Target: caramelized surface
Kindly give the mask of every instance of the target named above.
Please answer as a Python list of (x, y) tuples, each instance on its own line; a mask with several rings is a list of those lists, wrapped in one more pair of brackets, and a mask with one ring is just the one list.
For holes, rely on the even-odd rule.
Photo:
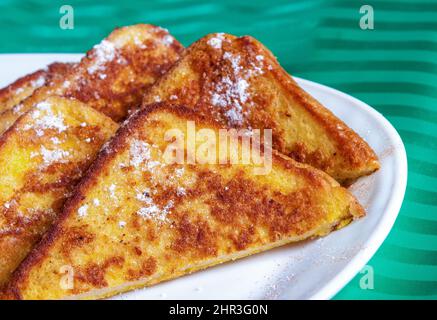
[(248, 36), (239, 38), (225, 34), (212, 34), (201, 39), (189, 47), (176, 65), (149, 90), (144, 99), (143, 105), (160, 101), (183, 104), (202, 114), (211, 115), (221, 124), (233, 127), (252, 128), (268, 128), (273, 130), (273, 138), (274, 148), (298, 161), (309, 164), (324, 171), (342, 183), (350, 182), (361, 176), (369, 174), (378, 169), (379, 165), (376, 155), (364, 140), (302, 89), (297, 84), (280, 66), (269, 50), (256, 40)]
[[(22, 101), (33, 94), (37, 89), (49, 83), (55, 79), (64, 77), (74, 65), (66, 63), (53, 63), (46, 68), (35, 72), (18, 79), (7, 87), (0, 89), (0, 115), (7, 110), (9, 110), (18, 105)], [(19, 109), (20, 105), (16, 108)]]
[[(325, 173), (274, 152), (272, 171), (266, 175), (254, 175), (255, 165), (177, 164), (168, 164), (163, 155), (169, 142), (164, 139), (169, 129), (177, 129), (187, 137), (187, 120), (194, 121), (197, 129), (210, 128), (217, 134), (219, 126), (189, 109), (179, 106), (154, 105), (147, 107), (130, 118), (101, 153), (66, 205), (56, 224), (16, 271), (2, 298), (36, 299), (83, 298), (104, 297), (177, 277), (201, 269), (291, 242), (324, 235), (347, 224), (353, 219), (364, 215), (364, 211), (351, 194)], [(70, 287), (61, 286), (66, 268), (73, 271), (74, 285)], [(248, 148), (240, 142), (237, 147), (243, 152)]]
[[(5, 111), (0, 117), (0, 127), (6, 128), (17, 120), (16, 124), (0, 136), (0, 151), (1, 174), (0, 181), (0, 272), (0, 285), (4, 283), (14, 269), (49, 227), (61, 208), (64, 200), (92, 161), (103, 143), (114, 133), (116, 125), (109, 117), (115, 120), (123, 119), (129, 110), (140, 103), (142, 94), (145, 88), (156, 80), (177, 59), (182, 48), (180, 44), (163, 29), (148, 25), (137, 25), (118, 29), (113, 32), (100, 44), (96, 46), (75, 66), (59, 65), (52, 66), (52, 76), (28, 98), (13, 108)], [(48, 114), (42, 109), (48, 102), (53, 110)], [(78, 125), (78, 119), (90, 120), (90, 126), (85, 121), (83, 128)], [(60, 95), (65, 98), (52, 98), (51, 95)], [(86, 107), (80, 103), (86, 103)]]
[(18, 117), (26, 112), (34, 105), (44, 100), (51, 95), (57, 95), (74, 98), (102, 112), (117, 122), (125, 118), (129, 110), (140, 105), (144, 90), (166, 71), (178, 59), (183, 47), (164, 29), (149, 25), (139, 24), (117, 29), (110, 34), (107, 38), (97, 45), (67, 74), (38, 89), (34, 94), (22, 102), (19, 107), (7, 110), (0, 115), (0, 133), (4, 132)]
[(12, 272), (49, 227), (77, 182), (94, 159), (103, 144), (114, 133), (118, 126), (111, 119), (87, 106), (67, 98), (52, 97), (36, 105), (34, 109), (20, 118), (8, 132), (3, 135), (0, 142), (0, 284), (4, 283)]

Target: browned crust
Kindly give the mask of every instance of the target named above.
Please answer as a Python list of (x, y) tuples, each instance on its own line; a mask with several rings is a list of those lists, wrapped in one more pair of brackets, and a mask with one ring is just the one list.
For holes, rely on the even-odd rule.
[[(314, 98), (300, 87), (288, 73), (282, 68), (277, 60), (270, 51), (257, 40), (249, 36), (245, 36), (236, 39), (248, 45), (252, 45), (256, 47), (258, 51), (268, 55), (270, 62), (273, 66), (271, 71), (277, 80), (284, 89), (304, 106), (306, 110), (310, 112), (314, 119), (329, 133), (331, 138), (335, 141), (338, 148), (351, 167), (356, 167), (361, 166), (366, 163), (378, 160), (376, 154), (364, 140), (341, 120)], [(343, 129), (341, 131), (337, 130), (340, 125)]]
[[(270, 53), (270, 58), (275, 66), (272, 71), (278, 81), (283, 87), (288, 92), (303, 105), (320, 124), (329, 132), (330, 136), (336, 143), (337, 147), (341, 152), (344, 158), (348, 161), (351, 166), (358, 166), (371, 161), (377, 161), (378, 159), (375, 153), (365, 141), (342, 121), (309, 94), (301, 88), (281, 66), (269, 51), (264, 47), (263, 49)], [(246, 36), (241, 39), (254, 42), (258, 46), (263, 46), (256, 39)], [(338, 126), (344, 128), (340, 133)]]
[[(47, 172), (63, 173), (55, 183), (41, 184), (36, 175), (26, 175), (27, 181), (21, 190), (15, 190), (15, 194), (19, 193), (23, 191), (28, 192), (41, 193), (63, 187), (65, 191), (70, 191), (77, 183), (81, 177), (81, 171), (89, 167), (89, 162), (77, 161), (74, 165), (68, 164), (53, 164), (47, 170)], [(25, 228), (24, 231), (19, 233), (20, 237), (30, 239), (34, 243), (38, 241), (43, 230), (45, 230), (51, 225), (56, 213), (61, 209), (64, 199), (60, 197), (53, 204), (54, 212), (52, 216), (44, 216), (43, 211), (25, 223), (21, 223), (20, 217), (13, 215), (12, 220), (15, 227)], [(30, 110), (21, 116), (4, 134), (0, 136), (0, 151), (4, 148), (10, 137), (20, 131), (24, 124), (28, 123), (27, 119), (32, 110)], [(114, 132), (119, 126), (108, 117), (77, 101), (71, 101), (76, 108), (81, 107), (85, 113), (93, 112), (100, 117), (103, 124)], [(100, 141), (98, 146), (95, 146), (95, 153), (97, 153), (101, 145), (106, 139), (102, 140), (101, 127), (88, 126), (80, 129), (82, 134), (93, 136), (93, 140)], [(64, 103), (69, 103), (71, 99), (53, 96), (46, 100), (48, 101)], [(17, 245), (16, 250), (17, 250), (16, 257), (23, 248)], [(35, 232), (40, 234), (35, 237)]]
[(70, 63), (63, 63), (55, 62), (42, 69), (38, 70), (30, 74), (24, 76), (18, 79), (12, 83), (5, 87), (0, 89), (0, 102), (4, 100), (5, 95), (10, 94), (11, 91), (14, 91), (25, 85), (26, 85), (30, 82), (35, 80), (42, 76), (45, 77), (45, 83), (51, 80), (50, 79), (59, 75), (64, 74), (72, 68), (74, 64)]
[[(56, 62), (35, 73), (40, 75), (33, 77), (33, 74), (24, 77), (18, 80), (22, 83), (16, 88), (10, 90), (3, 95), (3, 101), (0, 94), (0, 104), (7, 104), (0, 109), (0, 135), (4, 132), (23, 114), (29, 109), (25, 107), (23, 112), (18, 112), (18, 115), (15, 115), (15, 107), (20, 106), (22, 109), (26, 104), (32, 105), (47, 88), (63, 80), (67, 75), (71, 73), (75, 65), (74, 63), (60, 63)], [(14, 99), (13, 95), (15, 95), (17, 89), (27, 86), (40, 77), (44, 77), (44, 84), (34, 88), (31, 93), (23, 97), (22, 100), (14, 104), (10, 104), (10, 100)]]
[[(77, 186), (73, 196), (67, 201), (61, 214), (58, 215), (57, 222), (41, 241), (31, 252), (12, 275), (11, 279), (4, 292), (3, 298), (17, 299), (21, 299), (20, 288), (20, 284), (25, 283), (33, 266), (37, 265), (42, 262), (47, 255), (49, 250), (56, 241), (63, 233), (63, 223), (74, 213), (77, 206), (83, 199), (87, 193), (97, 181), (98, 176), (104, 171), (107, 165), (125, 144), (125, 142), (131, 133), (141, 127), (148, 116), (155, 112), (165, 111), (216, 128), (221, 128), (218, 124), (210, 118), (200, 115), (191, 109), (180, 106), (161, 103), (157, 103), (149, 105), (132, 115), (129, 119), (118, 131), (105, 148), (103, 148), (95, 161), (88, 170), (85, 176)], [(308, 166), (300, 164), (289, 158), (276, 152), (273, 152), (273, 161), (288, 170), (292, 170), (303, 176), (311, 182), (314, 187), (322, 183), (327, 183), (334, 186), (339, 185), (333, 179), (321, 171), (315, 170), (305, 170)], [(236, 239), (237, 243), (244, 242), (244, 239)]]
[[(82, 102), (86, 103), (110, 117), (117, 122), (124, 120), (128, 112), (136, 108), (140, 105), (144, 91), (160, 77), (178, 60), (179, 56), (184, 50), (183, 46), (175, 39), (169, 45), (165, 46), (161, 40), (166, 36), (171, 36), (168, 31), (159, 27), (148, 24), (136, 24), (138, 25), (117, 28), (104, 40), (111, 41), (128, 31), (132, 27), (137, 29), (144, 33), (148, 33), (152, 36), (145, 42), (146, 48), (136, 47), (136, 44), (130, 44), (118, 49), (118, 54), (114, 60), (121, 57), (126, 60), (125, 65), (129, 66), (136, 77), (131, 83), (126, 84), (123, 92), (115, 92), (111, 89), (111, 85), (116, 81), (125, 80), (120, 78), (120, 73), (126, 71), (123, 64), (119, 64), (114, 62), (108, 63), (104, 73), (106, 77), (102, 79), (98, 77), (98, 71), (90, 75), (88, 71), (89, 64), (95, 63), (95, 55), (96, 48), (89, 50), (85, 56), (72, 72), (75, 76), (80, 76), (81, 80), (73, 84), (73, 88), (67, 90), (63, 95), (67, 97), (72, 97)], [(140, 83), (140, 79), (147, 76), (152, 79), (147, 81), (143, 79), (144, 83)], [(94, 98), (97, 92), (100, 98)], [(102, 98), (105, 103), (101, 105)], [(165, 49), (157, 47), (159, 46), (165, 47)], [(121, 103), (121, 107), (116, 105)]]
[[(223, 34), (223, 44), (226, 39), (232, 47), (243, 55), (248, 54), (255, 56), (259, 54), (266, 57), (266, 61), (269, 66), (269, 72), (283, 89), (288, 94), (303, 107), (328, 135), (349, 170), (356, 170), (356, 176), (350, 178), (355, 179), (364, 174), (370, 174), (379, 168), (378, 158), (375, 153), (365, 141), (342, 121), (301, 88), (281, 66), (271, 52), (257, 40), (249, 36), (237, 37), (231, 35)], [(209, 65), (215, 63), (212, 57), (218, 53), (207, 42), (217, 34), (211, 34), (202, 38), (186, 49), (181, 59), (145, 93), (145, 103), (149, 103), (154, 89), (161, 86), (162, 90), (166, 90), (165, 83), (170, 82), (180, 66), (187, 62), (192, 65), (196, 64), (196, 70), (199, 74), (210, 72)], [(329, 168), (329, 164), (319, 161), (316, 156), (313, 160), (305, 149), (305, 145), (301, 146), (302, 150), (287, 150), (280, 143), (273, 146), (278, 150), (298, 161), (310, 164), (335, 176), (335, 170), (340, 168)], [(205, 84), (199, 83), (199, 92), (191, 95), (187, 92), (182, 99), (183, 103), (189, 102), (195, 104), (191, 107), (203, 112), (210, 107), (204, 105), (203, 99)], [(184, 90), (191, 90), (190, 84), (183, 83)], [(247, 64), (243, 61), (240, 65), (243, 69), (248, 68)], [(340, 182), (347, 182), (348, 178), (343, 179), (338, 178)], [(275, 142), (275, 129), (272, 134)]]
[[(68, 79), (75, 86), (74, 90), (68, 90), (58, 95), (69, 98), (74, 98), (117, 120), (123, 119), (130, 108), (136, 107), (140, 104), (144, 88), (150, 85), (178, 59), (184, 47), (173, 37), (171, 43), (165, 43), (165, 37), (171, 35), (165, 30), (156, 26), (140, 24), (135, 26), (118, 28), (109, 35), (108, 40), (116, 40), (120, 37), (130, 37), (125, 39), (128, 43), (119, 49), (126, 62), (120, 66), (115, 63), (107, 63), (105, 71), (106, 78), (101, 79), (94, 75), (90, 76), (87, 70), (91, 63), (95, 62), (93, 55), (96, 49), (91, 49), (83, 60), (69, 69), (65, 77), (54, 77), (54, 82), (39, 90), (51, 90), (51, 85), (55, 89), (63, 84), (64, 80)], [(129, 79), (122, 77), (117, 77), (119, 71), (123, 69), (124, 64), (135, 71), (135, 83), (131, 82), (122, 86), (123, 92), (113, 93), (109, 87), (113, 78), (125, 81)], [(136, 42), (130, 40), (132, 30), (139, 32), (140, 36), (145, 34), (146, 47), (138, 46)], [(21, 116), (0, 138), (0, 148), (2, 148), (7, 140), (18, 125)], [(90, 92), (105, 96), (105, 108), (101, 109), (96, 100), (89, 96)], [(39, 102), (56, 93), (41, 91), (34, 100), (30, 97), (31, 105), (35, 102)], [(56, 64), (50, 67), (55, 76), (55, 71), (60, 73), (67, 70), (62, 64)], [(112, 100), (120, 103), (115, 107), (111, 105)], [(75, 82), (77, 76), (82, 76), (79, 80)], [(84, 80), (88, 84), (84, 87)]]
[[(40, 85), (34, 87), (34, 91), (43, 86), (48, 84), (54, 79), (58, 77), (62, 77), (70, 71), (74, 64), (68, 63), (60, 63), (56, 62), (47, 66), (46, 68), (38, 70), (22, 77), (5, 87), (0, 89), (0, 104), (6, 103), (9, 100), (15, 95), (17, 90), (24, 87), (31, 86), (32, 83), (42, 77), (45, 81)], [(5, 112), (8, 108), (4, 109), (0, 107), (0, 112)]]
[(45, 77), (48, 73), (45, 69), (41, 69), (29, 74), (24, 76), (18, 79), (14, 82), (10, 84), (5, 87), (0, 89), (0, 102), (1, 102), (9, 98), (9, 95), (13, 93), (16, 90), (23, 86), (28, 84), (28, 83), (37, 79), (42, 76)]
[[(27, 111), (35, 104), (51, 95), (59, 95), (64, 97), (77, 99), (110, 117), (114, 121), (119, 122), (125, 119), (128, 113), (140, 106), (144, 91), (169, 69), (179, 58), (184, 49), (182, 45), (163, 28), (147, 24), (139, 24), (115, 29), (104, 41), (113, 45), (110, 49), (103, 49), (96, 46), (89, 50), (79, 63), (75, 64), (68, 68), (61, 64), (55, 64), (48, 70), (53, 74), (45, 85), (35, 90), (33, 94), (22, 101), (22, 109), (17, 114), (13, 108), (0, 111), (0, 128), (0, 133), (4, 131), (23, 113)], [(101, 55), (105, 56), (105, 50), (109, 50), (110, 59), (105, 60)], [(164, 42), (165, 37), (171, 37), (172, 43)], [(134, 33), (138, 38), (132, 37)], [(116, 44), (121, 41), (121, 45)]]

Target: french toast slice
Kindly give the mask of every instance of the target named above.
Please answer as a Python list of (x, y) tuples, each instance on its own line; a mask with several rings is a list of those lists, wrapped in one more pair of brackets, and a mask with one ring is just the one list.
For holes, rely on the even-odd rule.
[(378, 159), (374, 152), (362, 138), (300, 87), (279, 64), (270, 51), (254, 38), (248, 36), (240, 37), (220, 33), (206, 36), (191, 45), (171, 70), (149, 89), (144, 99), (143, 105), (159, 101), (165, 101), (186, 105), (203, 114), (212, 114), (219, 123), (234, 127), (251, 128), (268, 128), (273, 130), (273, 147), (298, 161), (309, 164), (326, 172), (341, 183), (347, 184), (364, 175), (368, 175), (379, 168)]
[[(218, 136), (220, 125), (190, 108), (160, 104), (145, 107), (133, 115), (101, 152), (65, 206), (56, 223), (18, 268), (3, 293), (3, 299), (22, 299), (101, 298), (171, 279), (228, 261), (237, 259), (292, 242), (325, 235), (364, 215), (364, 210), (350, 193), (326, 173), (291, 159), (273, 150), (271, 170), (265, 174), (255, 173), (256, 163), (205, 162), (201, 151), (195, 163), (188, 164), (189, 126), (194, 124), (197, 133), (204, 132)], [(245, 154), (250, 146), (240, 140), (222, 149)], [(182, 163), (170, 161), (174, 142), (184, 154)], [(193, 145), (200, 150), (203, 138), (195, 138)], [(218, 153), (217, 161), (228, 156)], [(262, 153), (268, 154), (264, 146)]]
[(123, 120), (130, 109), (138, 107), (141, 103), (144, 90), (153, 83), (177, 60), (183, 49), (182, 45), (164, 29), (150, 25), (140, 24), (116, 29), (109, 36), (87, 53), (85, 57), (64, 77), (57, 79), (46, 86), (39, 88), (36, 92), (13, 109), (7, 110), (0, 115), (0, 133), (4, 132), (18, 117), (28, 111), (34, 105), (44, 100), (51, 95), (56, 95), (75, 98), (102, 112), (117, 122)]
[(52, 63), (44, 69), (41, 69), (18, 79), (14, 82), (6, 87), (0, 89), (0, 114), (12, 108), (28, 97), (32, 95), (35, 90), (49, 83), (53, 78), (66, 76), (66, 74), (72, 66), (72, 64), (66, 63)]
[(54, 96), (42, 101), (27, 113), (18, 119), (15, 123), (0, 139), (0, 285), (5, 283), (12, 272), (49, 227), (60, 210), (65, 199), (96, 156), (103, 144), (115, 133), (118, 125), (108, 117), (86, 105), (73, 99)]
[[(100, 111), (102, 117), (99, 126), (113, 128), (113, 121), (109, 122), (105, 115), (117, 121), (123, 119), (131, 108), (137, 107), (140, 103), (144, 89), (151, 84), (177, 60), (182, 47), (166, 30), (153, 26), (141, 24), (114, 30), (101, 44), (96, 46), (64, 77), (58, 77), (46, 85), (38, 89), (17, 107), (6, 111), (0, 118), (0, 126), (14, 123), (18, 117), (28, 112), (42, 113), (36, 106), (43, 104), (53, 95), (59, 95), (67, 99), (74, 99), (86, 104), (89, 108), (79, 108), (86, 113), (92, 108), (96, 112), (82, 117), (93, 116), (97, 119)], [(99, 143), (88, 145), (88, 141), (71, 146), (71, 152), (88, 152), (86, 159), (77, 158), (84, 163), (66, 162), (49, 167), (50, 172), (39, 173), (36, 161), (28, 171), (22, 171), (24, 165), (18, 161), (26, 155), (18, 141), (29, 144), (29, 148), (33, 148), (32, 142), (37, 141), (51, 143), (45, 138), (46, 130), (38, 130), (34, 136), (20, 137), (21, 131), (14, 128), (2, 134), (1, 142), (9, 147), (2, 156), (6, 164), (2, 169), (4, 173), (0, 191), (4, 196), (0, 200), (0, 205), (6, 205), (0, 215), (3, 226), (0, 230), (1, 241), (0, 250), (5, 252), (0, 261), (0, 284), (5, 282), (12, 271), (50, 225), (60, 208), (71, 187), (75, 184), (98, 151), (103, 140), (108, 139), (110, 134), (97, 138)], [(12, 199), (20, 196), (21, 189), (11, 188), (24, 180), (41, 178), (44, 190), (35, 189), (32, 194), (32, 199), (25, 202), (16, 210), (10, 208)], [(49, 129), (62, 123), (58, 118), (45, 116), (41, 121)], [(25, 115), (17, 126), (32, 128), (37, 122)], [(79, 102), (71, 102), (71, 107), (65, 107), (65, 118), (79, 116), (71, 109)], [(50, 159), (52, 149), (43, 145), (41, 151)], [(27, 212), (23, 215), (22, 210), (32, 212), (32, 219), (26, 218)], [(66, 154), (60, 151), (53, 154), (55, 159)], [(34, 182), (26, 182), (25, 191), (30, 188)], [(33, 202), (41, 204), (41, 208), (35, 207)], [(14, 156), (21, 157), (16, 161), (12, 161)], [(29, 224), (22, 224), (23, 219)]]

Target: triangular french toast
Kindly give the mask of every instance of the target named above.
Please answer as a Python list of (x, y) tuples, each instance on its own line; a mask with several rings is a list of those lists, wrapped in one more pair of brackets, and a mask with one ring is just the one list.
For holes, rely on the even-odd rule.
[(0, 139), (0, 285), (6, 282), (12, 272), (49, 227), (60, 210), (65, 199), (94, 159), (103, 144), (115, 133), (118, 125), (108, 117), (88, 106), (68, 98), (51, 97), (36, 105), (33, 109), (18, 119), (15, 123)]
[(221, 124), (233, 127), (252, 128), (268, 128), (273, 130), (273, 147), (284, 154), (289, 156), (300, 162), (309, 164), (326, 172), (340, 182), (346, 184), (352, 182), (361, 176), (370, 174), (380, 167), (376, 155), (366, 142), (344, 123), (301, 88), (278, 63), (270, 51), (254, 38), (247, 36), (238, 38), (227, 34), (220, 33), (206, 36), (193, 44), (186, 50), (179, 62), (148, 91), (144, 100), (144, 105), (159, 101), (165, 101), (188, 106), (202, 114), (212, 115)]
[(56, 78), (63, 78), (69, 71), (73, 65), (69, 63), (52, 63), (44, 69), (41, 69), (20, 78), (4, 88), (0, 89), (0, 118), (2, 113), (11, 109), (30, 96), (39, 88), (49, 83)]
[[(0, 285), (7, 281), (10, 274), (49, 227), (61, 208), (64, 201), (73, 187), (93, 160), (102, 145), (115, 131), (116, 124), (110, 117), (116, 120), (123, 119), (131, 108), (137, 107), (140, 102), (144, 88), (152, 84), (178, 57), (182, 47), (168, 32), (160, 28), (147, 25), (137, 25), (118, 29), (99, 45), (89, 52), (64, 78), (58, 77), (45, 86), (39, 88), (17, 108), (6, 111), (0, 121), (6, 120), (10, 116), (12, 127), (0, 136)], [(77, 122), (79, 118), (90, 119), (90, 125), (84, 122), (84, 128), (78, 127)], [(39, 108), (48, 104), (55, 109), (48, 114)], [(60, 93), (64, 99), (51, 96)], [(43, 166), (38, 159), (45, 161)], [(84, 101), (87, 106), (81, 106)]]
[(63, 77), (57, 79), (38, 89), (28, 98), (12, 109), (7, 110), (0, 114), (0, 133), (4, 132), (18, 117), (26, 112), (36, 104), (44, 100), (51, 95), (56, 95), (74, 98), (102, 112), (117, 122), (125, 118), (129, 110), (136, 107), (140, 104), (145, 89), (170, 68), (178, 58), (183, 49), (180, 43), (175, 39), (164, 29), (150, 25), (140, 24), (116, 29), (99, 44), (93, 47), (80, 62), (74, 65), (73, 70)]
[[(220, 162), (229, 156), (216, 153), (216, 162), (207, 162), (204, 137), (218, 137), (221, 133), (219, 124), (189, 108), (156, 103), (146, 107), (132, 116), (102, 151), (67, 203), (55, 225), (18, 268), (4, 292), (3, 298), (25, 299), (101, 298), (156, 283), (292, 242), (325, 235), (364, 215), (364, 210), (350, 193), (324, 172), (293, 160), (266, 147), (257, 148), (238, 139), (235, 144), (210, 149), (247, 154), (251, 147), (263, 157), (271, 152), (271, 169), (262, 174), (258, 172), (259, 162)], [(194, 163), (188, 160), (191, 148), (197, 149)], [(190, 136), (192, 128), (197, 136)]]

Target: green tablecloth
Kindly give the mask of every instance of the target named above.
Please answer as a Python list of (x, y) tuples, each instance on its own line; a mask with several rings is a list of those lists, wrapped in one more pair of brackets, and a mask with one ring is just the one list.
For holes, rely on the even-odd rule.
[[(164, 26), (186, 46), (207, 33), (221, 31), (240, 35), (249, 34), (257, 38), (268, 46), (287, 70), (294, 75), (322, 83), (348, 93), (370, 104), (390, 120), (402, 137), (408, 153), (409, 173), (406, 197), (399, 217), (392, 232), (377, 253), (369, 263), (375, 270), (375, 288), (371, 290), (360, 290), (358, 275), (335, 298), (391, 299), (396, 298), (437, 298), (437, 1), (390, 1), (386, 0), (368, 1), (254, 1), (242, 2), (233, 0), (205, 2), (196, 0), (130, 1), (103, 0), (85, 1), (26, 1), (0, 0), (0, 53), (40, 52), (85, 52), (115, 27), (142, 22)], [(75, 11), (75, 29), (62, 31), (59, 26), (59, 7), (64, 4), (71, 4)], [(361, 30), (359, 26), (359, 8), (365, 4), (372, 5), (375, 15), (374, 30)]]

